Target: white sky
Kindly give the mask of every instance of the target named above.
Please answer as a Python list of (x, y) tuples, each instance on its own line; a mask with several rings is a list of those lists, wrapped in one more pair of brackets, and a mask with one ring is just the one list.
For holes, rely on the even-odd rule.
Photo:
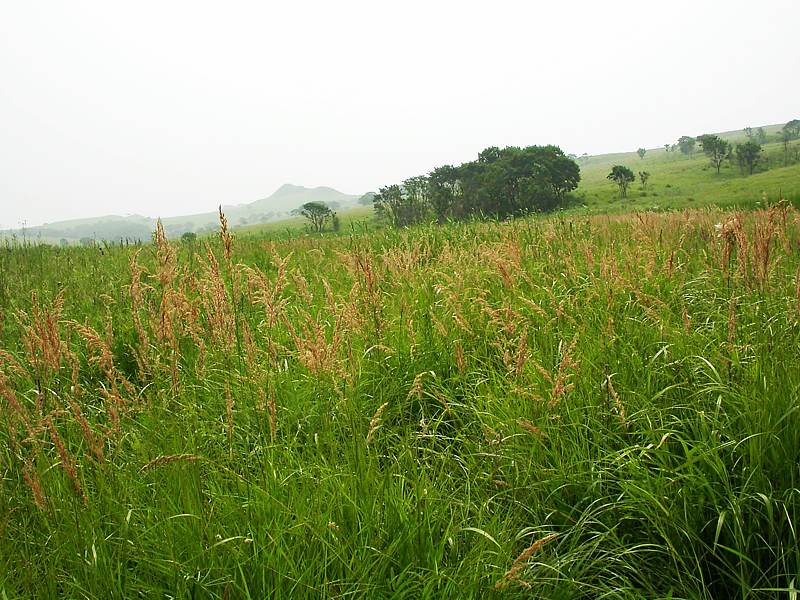
[(568, 1), (340, 2), (60, 1), (0, 0), (0, 229), (77, 217), (133, 213), (166, 216), (213, 210), (219, 203), (245, 203), (267, 196), (283, 183), (331, 186), (348, 193), (362, 193), (445, 164), (473, 159), (485, 146), (557, 144), (568, 152), (591, 154), (660, 146), (682, 135), (782, 122), (800, 117), (799, 0), (708, 0)]

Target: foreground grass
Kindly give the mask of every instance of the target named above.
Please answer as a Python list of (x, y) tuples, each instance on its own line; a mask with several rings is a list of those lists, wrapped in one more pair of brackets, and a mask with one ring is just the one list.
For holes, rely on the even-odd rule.
[(158, 244), (141, 250), (30, 247), (0, 253), (0, 474), (0, 597), (316, 597), (769, 598), (793, 593), (800, 570), (800, 441), (798, 345), (800, 338), (800, 216), (784, 206), (745, 214), (708, 211), (519, 221), (276, 241), (218, 239), (211, 246)]

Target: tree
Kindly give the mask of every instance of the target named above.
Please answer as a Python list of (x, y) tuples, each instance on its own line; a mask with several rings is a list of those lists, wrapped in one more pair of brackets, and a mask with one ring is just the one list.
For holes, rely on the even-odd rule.
[(664, 144), (664, 146), (665, 152), (669, 153), (671, 149), (671, 146), (668, 142), (667, 144)]
[(619, 165), (612, 166), (612, 170), (606, 178), (614, 182), (619, 186), (620, 194), (620, 198), (627, 198), (627, 189), (630, 183), (632, 183), (635, 179), (633, 172), (627, 167)]
[(796, 139), (800, 137), (800, 120), (794, 119), (785, 124), (781, 130), (788, 135), (790, 139)]
[(761, 156), (762, 149), (761, 145), (753, 141), (749, 141), (742, 144), (737, 144), (736, 147), (735, 152), (739, 166), (743, 172), (746, 166), (749, 171), (749, 175), (753, 173), (754, 168), (757, 164)]
[(430, 201), (437, 218), (438, 223), (442, 224), (450, 216), (461, 198), (461, 188), (459, 175), (459, 171), (456, 167), (449, 165), (444, 165), (433, 170), (429, 176), (429, 191)]
[(643, 189), (646, 188), (647, 181), (648, 181), (650, 177), (650, 173), (646, 171), (639, 171), (638, 173), (642, 186)]
[(326, 223), (333, 215), (333, 214), (329, 207), (324, 203), (320, 201), (312, 201), (304, 204), (299, 211), (301, 215), (305, 217), (310, 221), (313, 231), (320, 232), (324, 229)]
[(195, 242), (197, 238), (197, 234), (191, 231), (185, 231), (181, 236), (181, 241), (185, 243), (191, 243)]
[(396, 227), (400, 227), (399, 216), (398, 218), (399, 207), (402, 202), (402, 193), (399, 185), (390, 185), (379, 189), (378, 193), (373, 196), (373, 204), (377, 217), (382, 220), (387, 221), (392, 225)]
[(639, 154), (640, 159), (643, 159), (647, 151), (645, 148), (639, 148), (637, 151), (638, 156)]
[(427, 219), (430, 213), (430, 209), (427, 196), (427, 177), (416, 177), (405, 180), (402, 185), (392, 185), (380, 188), (378, 193), (374, 196), (373, 201), (377, 216), (382, 219), (387, 221), (395, 227), (405, 227), (419, 223)]
[(485, 149), (479, 153), (478, 160), (479, 163), (490, 164), (495, 162), (500, 159), (502, 155), (502, 151), (497, 147), (492, 146)]
[(705, 134), (698, 138), (704, 153), (710, 160), (712, 164), (716, 169), (719, 175), (721, 165), (724, 160), (730, 156), (731, 147), (730, 143), (715, 135)]
[(756, 132), (755, 137), (755, 141), (759, 144), (765, 144), (767, 141), (767, 135), (763, 127), (759, 127)]
[(683, 136), (678, 139), (677, 145), (682, 154), (689, 156), (693, 153), (696, 141), (695, 138), (688, 136)]
[(744, 132), (746, 137), (750, 140), (752, 140), (754, 136), (753, 128), (748, 126), (744, 128)]
[(791, 133), (784, 128), (781, 132), (781, 141), (783, 146), (784, 152), (784, 166), (788, 166), (789, 145), (792, 138)]

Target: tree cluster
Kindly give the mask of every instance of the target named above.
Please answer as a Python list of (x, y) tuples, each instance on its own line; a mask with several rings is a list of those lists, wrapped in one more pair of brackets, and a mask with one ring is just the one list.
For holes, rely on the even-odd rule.
[(450, 220), (461, 220), (478, 217), (504, 218), (551, 210), (563, 204), (568, 193), (576, 189), (580, 179), (579, 165), (557, 146), (487, 148), (479, 154), (478, 159), (458, 166), (444, 165), (426, 175), (409, 178), (401, 184), (384, 187), (372, 198), (377, 215), (395, 226), (401, 227), (434, 220), (440, 223)]

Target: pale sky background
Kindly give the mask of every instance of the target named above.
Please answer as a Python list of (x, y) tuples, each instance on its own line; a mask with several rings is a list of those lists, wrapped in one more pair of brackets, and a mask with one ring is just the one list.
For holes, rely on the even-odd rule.
[(219, 204), (245, 203), (267, 196), (283, 183), (331, 187), (356, 195), (444, 165), (472, 160), (483, 147), (557, 143), (567, 152), (592, 154), (660, 146), (682, 136), (800, 119), (799, 0), (727, 0), (493, 2), (350, 2), (48, 1), (0, 0), (0, 228), (98, 215), (139, 213), (152, 217), (211, 211)]

